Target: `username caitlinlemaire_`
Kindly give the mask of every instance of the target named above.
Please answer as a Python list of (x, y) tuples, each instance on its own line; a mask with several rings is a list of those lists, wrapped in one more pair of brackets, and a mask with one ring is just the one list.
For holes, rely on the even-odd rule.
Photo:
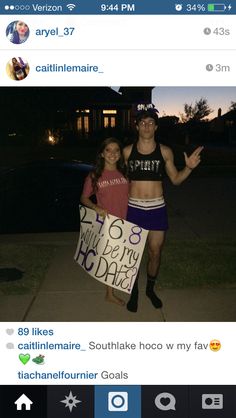
[(55, 64), (37, 65), (35, 68), (37, 72), (99, 72), (99, 67), (95, 65), (85, 64), (87, 65), (70, 65), (64, 64), (60, 65), (53, 63)]

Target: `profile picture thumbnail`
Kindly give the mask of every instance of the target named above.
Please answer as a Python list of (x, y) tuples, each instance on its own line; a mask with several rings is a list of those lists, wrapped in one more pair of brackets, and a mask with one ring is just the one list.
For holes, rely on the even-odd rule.
[(6, 71), (8, 76), (12, 79), (18, 81), (25, 79), (28, 76), (29, 72), (29, 66), (27, 62), (20, 57), (14, 57), (10, 60), (9, 60), (6, 66)]
[(28, 25), (24, 22), (20, 20), (16, 20), (18, 21), (14, 21), (9, 24), (6, 29), (6, 35), (9, 40), (14, 44), (21, 44), (25, 42), (28, 38), (30, 33)]

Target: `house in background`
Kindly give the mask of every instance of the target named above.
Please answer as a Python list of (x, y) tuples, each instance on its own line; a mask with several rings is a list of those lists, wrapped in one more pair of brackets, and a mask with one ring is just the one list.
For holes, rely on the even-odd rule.
[(227, 144), (235, 144), (236, 142), (236, 110), (231, 110), (226, 113), (223, 116), (222, 113), (221, 108), (219, 108), (217, 117), (213, 119), (210, 123), (210, 132)]
[(95, 131), (106, 128), (113, 128), (118, 127), (121, 129), (128, 129), (133, 126), (133, 121), (136, 107), (138, 103), (152, 103), (152, 87), (121, 87), (116, 91), (108, 87), (80, 87), (73, 89), (70, 94), (70, 103), (64, 103), (61, 108), (57, 111), (60, 115), (59, 119), (66, 121), (66, 128), (72, 131), (76, 131), (84, 136), (91, 134)]
[(42, 141), (58, 143), (62, 138), (65, 143), (69, 142), (70, 138), (74, 140), (81, 138), (86, 139), (94, 133), (105, 128), (118, 128), (122, 130), (130, 129), (133, 125), (134, 111), (138, 103), (152, 103), (152, 91), (153, 87), (122, 87), (118, 88), (102, 87), (29, 87), (23, 89), (13, 88), (0, 88), (0, 110), (2, 118), (2, 132), (8, 142), (20, 143), (22, 138), (29, 144), (31, 140), (36, 143)]

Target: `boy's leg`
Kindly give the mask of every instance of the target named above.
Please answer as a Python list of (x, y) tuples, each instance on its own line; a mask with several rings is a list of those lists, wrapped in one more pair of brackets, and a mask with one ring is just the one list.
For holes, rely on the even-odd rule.
[(161, 252), (164, 244), (165, 238), (165, 231), (149, 231), (147, 242), (148, 246), (148, 255), (147, 274), (146, 295), (151, 301), (154, 307), (157, 309), (162, 307), (162, 302), (154, 292), (154, 288), (159, 270), (160, 266), (161, 258)]
[(133, 286), (129, 301), (128, 300), (127, 306), (127, 310), (129, 310), (131, 312), (137, 312), (138, 306), (138, 292), (139, 294), (138, 287), (138, 283), (139, 271), (136, 278), (136, 279)]

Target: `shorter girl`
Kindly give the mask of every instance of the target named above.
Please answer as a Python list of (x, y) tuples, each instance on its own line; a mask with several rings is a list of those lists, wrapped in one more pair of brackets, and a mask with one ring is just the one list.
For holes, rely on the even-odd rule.
[[(126, 169), (122, 153), (122, 148), (120, 142), (116, 139), (111, 137), (106, 139), (102, 144), (97, 156), (97, 161), (94, 169), (86, 178), (81, 198), (81, 203), (86, 206), (94, 210), (101, 216), (105, 218), (109, 213), (119, 218), (126, 219), (128, 203), (128, 181), (126, 177)], [(106, 300), (123, 306), (125, 302), (114, 295), (112, 287), (107, 286), (106, 296)], [(95, 194), (98, 204), (94, 204), (90, 197)]]

